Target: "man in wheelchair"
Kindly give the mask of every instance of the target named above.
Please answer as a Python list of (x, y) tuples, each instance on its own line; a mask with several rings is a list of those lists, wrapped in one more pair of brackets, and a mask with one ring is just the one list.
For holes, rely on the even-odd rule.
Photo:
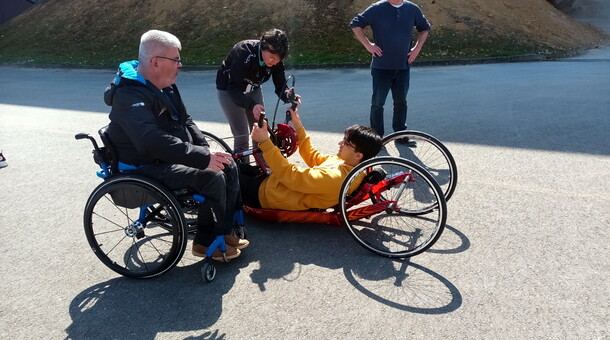
[[(180, 54), (181, 44), (177, 37), (167, 32), (152, 30), (141, 35), (138, 60), (121, 63), (114, 82), (106, 90), (104, 97), (106, 104), (112, 107), (109, 117), (108, 135), (113, 144), (120, 162), (136, 167), (135, 172), (159, 181), (172, 190), (186, 189), (204, 196), (206, 201), (199, 203), (197, 229), (192, 251), (195, 256), (203, 256), (215, 237), (224, 233), (227, 246), (226, 259), (232, 259), (240, 256), (240, 250), (248, 246), (248, 241), (229, 235), (233, 227), (233, 217), (236, 208), (240, 203), (237, 168), (229, 153), (210, 152), (208, 143), (187, 112), (175, 83), (181, 64)], [(224, 259), (218, 249), (211, 258), (220, 261)]]
[[(262, 150), (264, 159), (272, 172), (268, 177), (260, 176), (258, 169), (245, 165), (240, 165), (240, 183), (244, 204), (254, 208), (277, 209), (295, 211), (299, 211), (311, 209), (325, 209), (338, 204), (338, 195), (344, 180), (352, 169), (359, 163), (375, 156), (382, 149), (382, 138), (371, 128), (359, 125), (353, 125), (345, 129), (343, 139), (338, 143), (339, 147), (337, 155), (331, 155), (323, 154), (313, 147), (301, 121), (298, 110), (289, 109), (292, 122), (298, 136), (299, 146), (298, 150), (307, 167), (299, 167), (289, 162), (282, 154), (279, 148), (273, 144), (269, 136), (266, 120), (261, 128), (255, 123), (251, 135), (251, 139), (259, 143), (258, 147)], [(354, 182), (353, 190), (357, 188), (360, 182)]]

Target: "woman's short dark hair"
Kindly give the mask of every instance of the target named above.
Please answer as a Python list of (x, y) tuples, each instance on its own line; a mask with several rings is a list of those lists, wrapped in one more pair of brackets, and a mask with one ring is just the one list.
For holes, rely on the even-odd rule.
[(347, 141), (355, 146), (356, 151), (362, 153), (363, 157), (362, 162), (376, 156), (382, 148), (382, 139), (376, 131), (369, 127), (355, 124), (345, 129), (344, 133), (346, 141)]
[(270, 29), (263, 34), (260, 39), (261, 49), (278, 55), (282, 61), (287, 57), (288, 53), (289, 46), (287, 36), (286, 38), (285, 32), (279, 29)]

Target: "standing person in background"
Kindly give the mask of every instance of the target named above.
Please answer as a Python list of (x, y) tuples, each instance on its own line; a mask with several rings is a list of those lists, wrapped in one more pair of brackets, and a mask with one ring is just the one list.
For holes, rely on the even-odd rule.
[[(391, 90), (394, 105), (392, 127), (394, 131), (406, 130), (407, 104), (407, 93), (409, 88), (410, 74), (410, 65), (418, 56), (429, 34), (430, 25), (418, 6), (412, 2), (401, 0), (382, 0), (373, 4), (352, 19), (350, 26), (358, 40), (372, 55), (371, 71), (373, 88), (370, 116), (370, 124), (380, 135), (384, 136), (384, 129), (383, 108), (389, 91)], [(364, 27), (371, 26), (374, 42), (369, 41), (364, 32)], [(414, 26), (419, 33), (414, 46), (412, 47), (412, 33)]]
[(288, 56), (288, 40), (283, 30), (271, 29), (264, 33), (259, 40), (244, 40), (235, 44), (223, 61), (217, 73), (216, 84), (220, 105), (228, 121), (235, 139), (233, 148), (235, 152), (243, 151), (249, 148), (249, 137), (251, 128), (265, 109), (263, 93), (261, 85), (272, 77), (276, 95), (286, 103), (289, 99), (288, 89), (286, 85), (285, 67), (283, 61)]

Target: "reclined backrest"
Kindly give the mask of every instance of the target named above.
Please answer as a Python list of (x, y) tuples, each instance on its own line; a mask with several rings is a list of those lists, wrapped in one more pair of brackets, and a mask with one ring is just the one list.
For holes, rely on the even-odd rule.
[(384, 170), (379, 168), (371, 171), (365, 176), (361, 183), (356, 190), (354, 190), (351, 194), (347, 196), (347, 205), (357, 204), (369, 195), (372, 188), (381, 181), (384, 180), (387, 174)]
[(118, 172), (118, 158), (107, 131), (108, 126), (103, 126), (98, 132), (103, 143), (106, 149), (107, 155), (109, 157), (108, 161), (110, 165), (110, 171), (112, 175)]

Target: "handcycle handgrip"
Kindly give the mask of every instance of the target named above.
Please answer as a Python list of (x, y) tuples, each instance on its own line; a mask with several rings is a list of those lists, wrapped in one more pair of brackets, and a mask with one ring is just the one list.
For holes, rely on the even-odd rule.
[(263, 126), (263, 121), (264, 121), (266, 117), (265, 116), (265, 112), (263, 112), (265, 111), (261, 112), (259, 117), (258, 124), (259, 128), (262, 128)]
[[(291, 108), (294, 111), (298, 106), (298, 98), (297, 98), (293, 88), (292, 88), (288, 90), (288, 101), (292, 103)], [(286, 110), (285, 124), (287, 124), (291, 121), (291, 117), (290, 110)]]

